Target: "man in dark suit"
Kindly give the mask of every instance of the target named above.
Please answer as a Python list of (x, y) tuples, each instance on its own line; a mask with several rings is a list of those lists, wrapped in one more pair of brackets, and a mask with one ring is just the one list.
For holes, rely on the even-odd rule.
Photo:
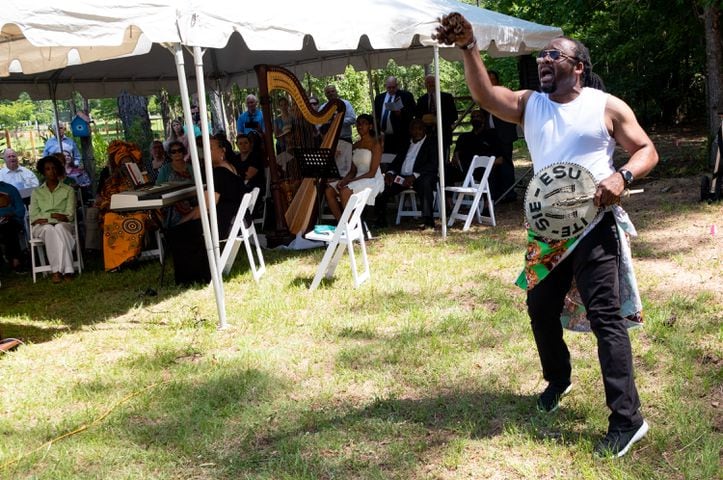
[[(495, 173), (497, 177), (496, 183), (498, 186), (498, 192), (491, 192), (495, 201), (497, 200), (502, 193), (514, 185), (515, 179), (514, 165), (512, 160), (513, 148), (513, 144), (518, 138), (516, 125), (497, 118), (496, 116), (489, 115), (489, 127), (493, 129), (496, 135), (500, 149), (500, 154), (502, 157), (502, 163), (496, 164)], [(489, 70), (488, 75), (493, 86), (499, 85), (499, 73), (493, 70)], [(513, 189), (501, 200), (504, 202), (516, 200), (516, 194)]]
[[(427, 75), (425, 78), (425, 87), (428, 92), (418, 98), (416, 109), (416, 118), (422, 119), (427, 129), (430, 134), (436, 134), (437, 121), (436, 114), (435, 86), (436, 84), (434, 75)], [(452, 126), (459, 116), (455, 105), (454, 98), (451, 94), (444, 92), (440, 92), (442, 134), (444, 150), (445, 160), (449, 159), (449, 154), (452, 141), (452, 137), (453, 131)]]
[(502, 155), (496, 133), (488, 127), (488, 112), (479, 109), (475, 109), (470, 112), (470, 122), (472, 126), (472, 130), (459, 135), (452, 161), (446, 164), (445, 177), (447, 184), (451, 185), (457, 182), (463, 182), (473, 158), (475, 155), (488, 156), (495, 156), (495, 163), (489, 179), (490, 189), (493, 196), (501, 187), (497, 183), (497, 173), (502, 162)]
[(377, 196), (375, 204), (376, 226), (381, 227), (386, 227), (386, 208), (389, 198), (409, 188), (413, 188), (422, 199), (422, 210), (423, 224), (420, 228), (434, 228), (433, 206), (434, 196), (438, 175), (437, 141), (435, 137), (426, 135), (424, 123), (419, 119), (412, 119), (409, 128), (410, 142), (405, 150), (397, 154), (385, 175), (385, 189)]
[(413, 95), (407, 91), (398, 89), (397, 79), (391, 76), (386, 79), (385, 86), (386, 92), (376, 96), (374, 103), (374, 110), (379, 131), (384, 135), (384, 153), (391, 153), (396, 154), (405, 149), (409, 139), (409, 124), (415, 113), (415, 103)]

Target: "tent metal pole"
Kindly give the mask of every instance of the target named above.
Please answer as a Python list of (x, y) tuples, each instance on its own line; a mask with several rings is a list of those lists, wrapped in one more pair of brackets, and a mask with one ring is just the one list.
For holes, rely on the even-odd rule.
[[(206, 189), (208, 193), (208, 198), (215, 199), (215, 187), (213, 179), (213, 168), (210, 147), (210, 133), (208, 129), (208, 121), (206, 115), (207, 109), (205, 80), (203, 68), (203, 52), (201, 48), (196, 46), (193, 51), (197, 87), (198, 103), (199, 111), (202, 112), (201, 126), (202, 140), (204, 155), (204, 162), (206, 178)], [(209, 200), (209, 210), (211, 225), (211, 234), (213, 245), (215, 263), (220, 274), (220, 265), (219, 238), (217, 218), (217, 214), (215, 206), (215, 201), (211, 204)]]
[[(202, 178), (201, 170), (197, 148), (195, 142), (189, 142), (189, 147), (195, 182), (197, 199), (199, 207), (204, 238), (216, 301), (219, 319), (218, 329), (223, 329), (227, 327), (223, 286), (218, 274), (217, 263), (214, 256), (211, 228), (207, 212), (208, 212)], [(172, 46), (175, 59), (180, 93), (184, 115), (186, 131), (193, 132), (193, 123), (190, 108), (189, 94), (182, 45), (177, 43)]]
[(445, 171), (444, 171), (446, 160), (444, 157), (442, 121), (442, 114), (440, 92), (439, 59), (439, 46), (434, 44), (435, 91), (436, 125), (437, 136), (439, 167), (439, 179), (440, 189), (438, 201), (440, 212), (442, 238), (446, 240), (447, 232), (446, 204), (445, 193)]
[[(202, 112), (201, 127), (202, 141), (204, 153), (204, 160), (206, 176), (206, 189), (208, 193), (210, 218), (211, 236), (213, 249), (212, 253), (216, 272), (214, 276), (212, 269), (212, 282), (218, 282), (218, 290), (214, 285), (214, 290), (218, 291), (222, 292), (220, 300), (224, 305), (225, 311), (225, 299), (223, 295), (222, 267), (220, 259), (218, 224), (215, 196), (215, 188), (213, 176), (213, 167), (210, 149), (210, 133), (208, 128), (206, 92), (204, 71), (203, 66), (203, 56), (204, 52), (201, 47), (194, 46), (193, 51), (197, 88), (198, 102), (199, 112)], [(219, 326), (219, 328), (224, 328), (224, 326)]]
[(381, 133), (379, 130), (379, 126), (377, 123), (377, 119), (376, 112), (374, 112), (375, 98), (373, 88), (373, 84), (371, 63), (370, 54), (368, 54), (364, 57), (366, 65), (369, 92), (372, 109), (372, 115), (374, 131), (375, 131), (378, 139), (380, 138)]
[(60, 123), (59, 112), (57, 102), (57, 82), (50, 80), (49, 85), (48, 84), (51, 97), (53, 108), (55, 124), (55, 128), (54, 128), (56, 139), (58, 144), (59, 152), (63, 154), (63, 148), (61, 140), (59, 136), (59, 129)]

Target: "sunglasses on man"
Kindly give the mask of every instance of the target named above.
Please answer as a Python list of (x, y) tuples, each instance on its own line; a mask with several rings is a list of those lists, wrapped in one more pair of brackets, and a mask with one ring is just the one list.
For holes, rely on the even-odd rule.
[(580, 61), (576, 58), (568, 55), (556, 49), (549, 49), (547, 50), (541, 50), (538, 55), (538, 62), (542, 61), (549, 56), (551, 60), (558, 62), (562, 59), (566, 59), (570, 60), (574, 62)]

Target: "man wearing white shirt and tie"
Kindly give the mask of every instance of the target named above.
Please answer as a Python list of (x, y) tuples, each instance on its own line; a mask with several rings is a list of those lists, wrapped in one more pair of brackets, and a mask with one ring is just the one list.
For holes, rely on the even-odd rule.
[(386, 79), (385, 86), (386, 92), (376, 96), (374, 103), (374, 110), (379, 130), (384, 135), (384, 153), (391, 153), (396, 154), (407, 147), (409, 140), (409, 124), (414, 115), (416, 104), (413, 96), (410, 92), (398, 89), (398, 83), (395, 77), (391, 76)]

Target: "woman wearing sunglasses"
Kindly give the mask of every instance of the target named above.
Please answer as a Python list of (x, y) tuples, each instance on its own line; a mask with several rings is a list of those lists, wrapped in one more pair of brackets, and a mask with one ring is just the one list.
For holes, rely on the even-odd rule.
[[(597, 185), (592, 202), (604, 211), (575, 238), (555, 244), (529, 230), (528, 252), (551, 248), (551, 255), (529, 255), (526, 267), (518, 280), (518, 285), (526, 289), (528, 310), (544, 378), (549, 384), (537, 400), (537, 409), (550, 414), (559, 408), (561, 398), (572, 388), (570, 354), (563, 338), (561, 316), (566, 296), (574, 281), (583, 301), (590, 327), (596, 336), (607, 406), (611, 409), (607, 434), (593, 447), (595, 456), (622, 456), (647, 433), (648, 427), (640, 412), (640, 402), (634, 379), (631, 346), (627, 331), (627, 322), (631, 316), (639, 315), (639, 298), (622, 288), (621, 275), (625, 249), (620, 242), (621, 232), (629, 220), (618, 204), (626, 187), (652, 170), (658, 160), (656, 149), (625, 101), (590, 87), (593, 77), (589, 51), (581, 42), (565, 37), (554, 38), (540, 53), (537, 60), (541, 93), (530, 90), (515, 91), (492, 85), (479, 53), (472, 26), (461, 14), (454, 13), (441, 17), (435, 38), (442, 43), (462, 48), (466, 80), (473, 98), (480, 106), (503, 120), (522, 125), (535, 172), (559, 162), (581, 165), (594, 175)], [(615, 170), (611, 157), (617, 143), (627, 151), (630, 157), (622, 168)], [(629, 312), (623, 311), (630, 303), (634, 308)]]
[[(158, 173), (155, 184), (168, 183), (193, 183), (194, 179), (192, 165), (184, 160), (188, 152), (182, 142), (178, 141), (174, 141), (169, 144), (169, 152), (171, 161), (162, 166)], [(171, 227), (179, 223), (184, 216), (188, 214), (192, 209), (191, 201), (185, 200), (176, 203), (168, 209), (164, 216), (164, 222), (167, 227)]]
[(172, 121), (169, 127), (169, 131), (168, 136), (166, 140), (165, 147), (166, 151), (169, 151), (171, 143), (175, 141), (181, 142), (186, 150), (185, 160), (190, 162), (190, 156), (188, 153), (189, 143), (188, 137), (185, 133), (183, 122), (181, 118), (177, 118)]

